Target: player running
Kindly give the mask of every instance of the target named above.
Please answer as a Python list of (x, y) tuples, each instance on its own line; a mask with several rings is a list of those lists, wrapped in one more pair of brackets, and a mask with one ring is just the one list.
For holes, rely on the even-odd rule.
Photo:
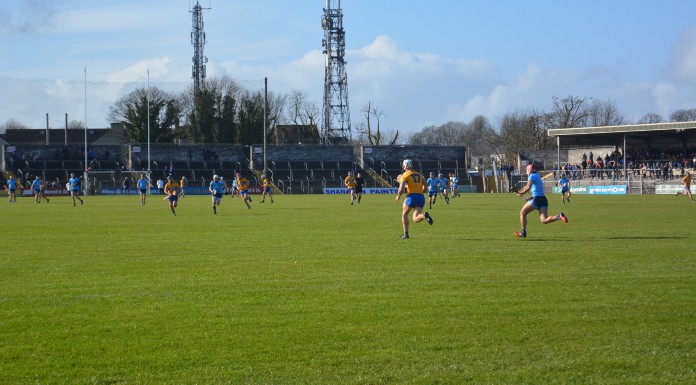
[(688, 195), (692, 203), (693, 202), (694, 202), (690, 188), (691, 183), (693, 178), (691, 173), (687, 172), (685, 176), (683, 177), (681, 181), (684, 186), (684, 188), (675, 195), (678, 196), (683, 194), (684, 195)]
[(363, 188), (365, 184), (365, 180), (361, 177), (361, 173), (359, 171), (356, 175), (355, 184), (355, 193), (357, 197), (358, 204), (360, 204), (362, 195), (363, 195)]
[(435, 204), (439, 190), (440, 180), (439, 178), (435, 178), (434, 172), (430, 172), (430, 177), (426, 182), (429, 201), (429, 209), (432, 209), (432, 205)]
[(79, 196), (81, 184), (81, 181), (79, 177), (75, 177), (75, 173), (71, 173), (68, 182), (66, 186), (70, 192), (73, 202), (73, 206), (76, 206), (76, 200), (80, 200), (82, 206), (84, 202)]
[(445, 176), (441, 173), (437, 176), (439, 176), (440, 182), (440, 192), (443, 197), (443, 198), (447, 204), (449, 204), (448, 189), (448, 187), (449, 179), (444, 177)]
[(178, 183), (174, 180), (172, 176), (167, 177), (167, 182), (163, 188), (167, 195), (166, 199), (168, 200), (170, 209), (173, 215), (176, 216), (176, 210), (175, 210), (178, 205), (178, 192), (180, 187)]
[(146, 201), (147, 191), (150, 185), (149, 181), (146, 179), (144, 174), (142, 174), (140, 178), (136, 183), (139, 190), (141, 205), (145, 205)]
[(248, 193), (249, 181), (245, 178), (240, 175), (239, 171), (236, 175), (237, 188), (238, 188), (240, 196), (249, 210), (251, 208), (249, 204), (252, 200)]
[(542, 179), (537, 173), (532, 163), (525, 168), (528, 175), (528, 182), (522, 190), (516, 191), (516, 194), (521, 197), (531, 190), (532, 198), (527, 201), (520, 211), (520, 222), (522, 228), (520, 232), (514, 232), (515, 236), (523, 238), (527, 236), (526, 230), (527, 220), (527, 214), (538, 209), (540, 216), (540, 221), (544, 224), (546, 224), (561, 220), (567, 224), (568, 218), (562, 212), (557, 215), (548, 217), (548, 201), (544, 194), (544, 188)]
[(572, 194), (571, 193), (569, 183), (570, 185), (569, 179), (564, 174), (558, 182), (557, 181), (557, 186), (561, 187), (562, 203), (565, 204), (567, 199), (569, 204), (570, 203), (569, 199)]
[(425, 189), (424, 179), (423, 175), (412, 169), (412, 161), (406, 158), (402, 164), (404, 172), (399, 179), (400, 183), (395, 200), (398, 203), (401, 196), (404, 191), (408, 193), (402, 207), (402, 224), (404, 233), (399, 239), (409, 239), (409, 232), (408, 234), (409, 222), (408, 215), (413, 209), (413, 222), (418, 223), (425, 219), (432, 226), (433, 220), (428, 212), (422, 213), (425, 201), (423, 193)]
[(212, 196), (212, 207), (215, 216), (217, 213), (217, 206), (220, 205), (223, 194), (226, 189), (226, 184), (221, 179), (218, 175), (214, 175), (209, 187), (209, 191), (211, 192)]
[(352, 172), (348, 171), (347, 176), (344, 181), (345, 186), (346, 186), (351, 197), (351, 203), (350, 203), (352, 206), (356, 197), (355, 188), (356, 184), (356, 180), (354, 176), (352, 176)]
[(451, 195), (454, 199), (454, 197), (459, 197), (460, 195), (457, 190), (458, 183), (459, 181), (458, 176), (453, 173), (449, 174), (450, 179)]
[(270, 183), (266, 176), (262, 176), (262, 201), (259, 203), (264, 203), (265, 201), (265, 197), (268, 196), (271, 202), (272, 203), (273, 203), (273, 199), (271, 195), (271, 188)]

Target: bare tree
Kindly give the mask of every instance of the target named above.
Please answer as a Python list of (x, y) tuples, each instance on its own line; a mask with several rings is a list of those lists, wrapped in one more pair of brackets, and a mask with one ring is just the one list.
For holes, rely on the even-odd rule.
[[(370, 145), (376, 146), (379, 145), (393, 145), (398, 142), (400, 134), (398, 130), (394, 132), (382, 132), (381, 127), (381, 120), (384, 115), (383, 111), (379, 110), (377, 106), (372, 106), (371, 102), (368, 102), (368, 106), (361, 112), (365, 113), (366, 123), (357, 129), (358, 134), (365, 136)], [(373, 129), (373, 121), (376, 121), (376, 127)]]
[(491, 144), (501, 159), (511, 164), (516, 163), (517, 155), (524, 150), (537, 148), (537, 140), (535, 137), (535, 122), (538, 118), (534, 113), (519, 111), (504, 114), (500, 121), (500, 128), (497, 136), (491, 138)]
[(586, 111), (587, 115), (586, 126), (598, 127), (603, 126), (616, 126), (625, 124), (626, 120), (616, 104), (609, 99), (606, 102), (595, 100), (587, 107)]
[(670, 120), (673, 122), (683, 122), (696, 121), (696, 107), (691, 109), (680, 109), (673, 112), (670, 116)]
[(551, 121), (552, 127), (559, 128), (571, 128), (582, 127), (586, 119), (587, 113), (584, 105), (588, 98), (586, 98), (575, 96), (568, 96), (562, 99), (555, 96), (553, 98), (553, 108), (551, 114)]
[(86, 124), (82, 121), (78, 120), (71, 120), (68, 125), (68, 128), (71, 129), (79, 130), (83, 130), (87, 128)]
[(0, 126), (0, 132), (4, 133), (5, 132), (9, 129), (29, 129), (29, 127), (18, 121), (14, 119), (8, 119), (5, 123)]
[(638, 122), (638, 124), (651, 124), (660, 123), (664, 122), (664, 118), (660, 115), (656, 113), (651, 112), (644, 115)]

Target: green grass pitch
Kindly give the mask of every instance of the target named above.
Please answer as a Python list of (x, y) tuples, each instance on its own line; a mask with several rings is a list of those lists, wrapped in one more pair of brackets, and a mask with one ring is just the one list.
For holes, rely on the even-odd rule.
[(429, 209), (435, 222), (412, 224), (409, 240), (399, 241), (401, 204), (392, 196), (366, 195), (360, 205), (350, 206), (348, 196), (277, 195), (273, 204), (256, 196), (249, 211), (238, 198), (225, 197), (215, 216), (206, 195), (182, 198), (175, 218), (160, 196), (151, 196), (143, 207), (136, 196), (86, 196), (84, 206), (73, 207), (68, 197), (54, 197), (50, 203), (34, 204), (32, 198), (19, 198), (17, 204), (0, 203), (0, 384), (429, 384), (696, 384), (696, 205), (683, 196), (575, 196), (563, 207), (557, 194), (550, 196), (551, 214), (563, 210), (571, 221), (542, 225), (534, 213), (529, 215), (528, 238), (519, 240), (511, 234), (519, 229), (518, 212), (523, 202), (512, 194), (469, 194)]

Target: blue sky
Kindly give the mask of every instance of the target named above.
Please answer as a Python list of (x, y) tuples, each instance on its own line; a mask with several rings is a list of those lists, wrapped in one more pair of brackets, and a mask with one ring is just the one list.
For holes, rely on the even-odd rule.
[[(631, 122), (652, 111), (666, 117), (675, 109), (696, 107), (696, 2), (683, 0), (663, 1), (503, 1), (342, 0), (346, 32), (349, 92), (353, 128), (364, 122), (363, 110), (369, 101), (383, 112), (382, 128), (408, 133), (452, 120), (469, 121), (480, 113), (495, 123), (505, 113), (527, 108), (550, 109), (552, 97), (572, 95), (613, 101)], [(146, 82), (149, 68), (151, 85), (178, 92), (191, 83), (190, 68), (193, 49), (190, 42), (192, 1), (186, 0), (1, 0), (0, 5), (0, 125), (12, 118), (31, 127), (45, 127), (45, 114), (50, 113), (52, 127), (62, 128), (66, 112), (71, 120), (85, 119), (84, 67), (87, 67), (87, 122), (90, 127), (106, 127), (108, 108), (117, 98)], [(320, 21), (325, 0), (201, 0), (201, 6), (212, 8), (204, 12), (209, 76), (228, 75), (249, 89), (262, 89), (262, 78), (268, 77), (270, 90), (285, 93), (299, 89), (321, 108), (323, 81), (322, 31)]]

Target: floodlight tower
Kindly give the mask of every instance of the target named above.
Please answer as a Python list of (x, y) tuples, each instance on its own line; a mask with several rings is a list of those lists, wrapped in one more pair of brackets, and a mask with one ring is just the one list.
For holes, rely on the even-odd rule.
[(323, 51), (325, 55), (325, 79), (323, 104), (322, 143), (327, 144), (350, 140), (351, 135), (351, 127), (348, 100), (348, 85), (345, 64), (345, 32), (343, 28), (343, 17), (340, 0), (326, 0), (326, 7), (323, 11), (322, 24), (324, 32), (324, 37), (322, 41)]
[(192, 24), (191, 41), (194, 48), (194, 52), (192, 70), (192, 76), (194, 80), (194, 90), (198, 92), (206, 77), (206, 64), (208, 60), (204, 55), (204, 47), (206, 42), (206, 38), (204, 30), (204, 26), (202, 14), (203, 9), (197, 0), (192, 12)]

